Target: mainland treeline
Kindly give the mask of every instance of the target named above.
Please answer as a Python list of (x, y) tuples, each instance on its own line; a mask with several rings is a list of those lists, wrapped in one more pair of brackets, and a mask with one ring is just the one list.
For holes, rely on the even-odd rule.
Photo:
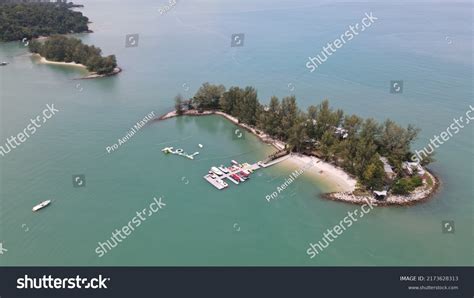
[[(410, 124), (405, 129), (390, 119), (380, 123), (371, 118), (364, 119), (356, 115), (347, 115), (340, 109), (334, 110), (329, 106), (329, 102), (325, 100), (318, 105), (311, 105), (304, 111), (298, 108), (295, 96), (289, 96), (282, 99), (273, 96), (268, 105), (264, 105), (259, 102), (255, 88), (251, 87), (242, 88), (238, 87), (232, 87), (228, 90), (222, 85), (213, 85), (205, 82), (190, 101), (184, 102), (177, 96), (176, 105), (180, 113), (183, 107), (194, 108), (201, 110), (220, 110), (237, 118), (241, 122), (252, 126), (276, 139), (286, 142), (290, 146), (289, 150), (317, 156), (341, 167), (349, 173), (357, 177), (360, 182), (369, 189), (379, 189), (385, 185), (391, 185), (399, 193), (405, 193), (420, 185), (417, 177), (406, 177), (402, 169), (402, 162), (409, 161), (413, 154), (410, 150), (410, 146), (417, 136), (419, 130)], [(383, 164), (379, 157), (386, 157), (397, 176), (387, 179)], [(422, 160), (423, 164), (429, 163), (432, 159), (428, 157)]]
[(54, 34), (61, 34), (85, 32), (89, 31), (88, 25), (88, 18), (83, 16), (81, 12), (73, 11), (69, 9), (70, 5), (63, 3), (36, 3), (14, 4), (0, 4), (0, 41), (10, 41), (35, 38), (41, 36), (48, 36)]
[(74, 38), (70, 38), (63, 36), (53, 35), (43, 43), (37, 40), (30, 41), (29, 47), (30, 51), (40, 55), (48, 60), (62, 62), (73, 62), (85, 65), (89, 71), (98, 73), (99, 74), (107, 74), (112, 73), (117, 65), (115, 55), (110, 55), (106, 57), (102, 57), (100, 48), (83, 44), (81, 40)]

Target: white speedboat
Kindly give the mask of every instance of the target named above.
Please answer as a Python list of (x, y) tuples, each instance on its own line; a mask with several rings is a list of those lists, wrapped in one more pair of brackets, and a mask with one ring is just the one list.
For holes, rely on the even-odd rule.
[(228, 173), (230, 172), (222, 165), (219, 167), (218, 167), (222, 172), (227, 174)]
[(224, 173), (216, 167), (212, 167), (211, 170), (216, 174), (220, 176), (222, 176)]
[(51, 203), (51, 200), (46, 200), (48, 201), (44, 201), (37, 205), (32, 208), (33, 213), (34, 212), (39, 210), (47, 206)]

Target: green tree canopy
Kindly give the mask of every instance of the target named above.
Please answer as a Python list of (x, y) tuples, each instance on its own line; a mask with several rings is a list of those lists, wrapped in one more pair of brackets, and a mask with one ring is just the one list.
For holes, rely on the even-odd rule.
[(54, 34), (63, 34), (85, 32), (89, 31), (88, 24), (88, 18), (83, 16), (81, 12), (70, 10), (68, 4), (50, 3), (23, 3), (19, 4), (0, 4), (0, 41), (10, 41), (21, 40), (25, 38), (29, 39), (41, 36), (48, 36)]
[(194, 102), (199, 108), (204, 109), (215, 109), (219, 108), (219, 104), (220, 100), (226, 89), (223, 85), (213, 85), (207, 82), (200, 87), (194, 97)]

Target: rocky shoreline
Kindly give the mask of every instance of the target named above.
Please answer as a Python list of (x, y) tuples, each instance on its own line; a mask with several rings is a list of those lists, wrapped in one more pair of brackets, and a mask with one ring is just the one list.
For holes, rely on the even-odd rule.
[(430, 178), (433, 183), (430, 187), (424, 178), (423, 185), (417, 188), (407, 196), (401, 195), (388, 194), (384, 200), (379, 200), (375, 199), (374, 195), (368, 194), (362, 195), (354, 194), (354, 192), (334, 192), (321, 195), (321, 197), (325, 199), (347, 203), (362, 205), (370, 201), (373, 205), (382, 207), (387, 206), (407, 206), (419, 203), (424, 202), (433, 197), (440, 187), (440, 183), (439, 179), (426, 169), (425, 175), (426, 175)]
[(115, 67), (113, 71), (111, 73), (105, 74), (90, 73), (90, 74), (86, 76), (81, 78), (76, 78), (79, 80), (89, 79), (102, 78), (112, 76), (119, 74), (123, 70), (119, 67)]

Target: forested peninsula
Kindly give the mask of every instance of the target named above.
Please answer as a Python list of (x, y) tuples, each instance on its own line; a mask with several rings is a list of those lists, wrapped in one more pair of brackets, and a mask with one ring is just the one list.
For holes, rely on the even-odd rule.
[(0, 41), (13, 41), (26, 39), (28, 40), (42, 36), (49, 36), (53, 34), (67, 34), (74, 33), (91, 32), (88, 27), (89, 19), (80, 12), (71, 10), (75, 5), (71, 3), (29, 3), (11, 4), (7, 2), (0, 2)]
[(332, 109), (327, 99), (316, 105), (311, 105), (304, 111), (298, 107), (295, 96), (287, 96), (281, 100), (274, 95), (267, 104), (263, 104), (258, 100), (257, 91), (254, 87), (232, 87), (227, 90), (224, 86), (204, 83), (192, 98), (185, 100), (179, 94), (175, 99), (175, 110), (159, 118), (164, 119), (182, 115), (196, 116), (214, 114), (223, 116), (243, 127), (272, 144), (283, 143), (285, 147), (275, 146), (282, 151), (316, 157), (339, 168), (357, 180), (357, 188), (349, 192), (329, 194), (327, 198), (354, 203), (363, 203), (365, 198), (377, 200), (381, 205), (385, 203), (402, 205), (424, 200), (432, 195), (438, 185), (438, 180), (425, 167), (434, 160), (432, 156), (426, 156), (419, 162), (413, 162), (412, 158), (414, 154), (411, 150), (411, 145), (416, 138), (420, 130), (412, 125), (403, 127), (389, 119), (380, 123), (372, 118), (364, 119), (356, 115), (346, 113), (341, 109)]
[(69, 65), (71, 64), (86, 67), (90, 74), (84, 78), (94, 78), (117, 74), (122, 70), (117, 66), (116, 55), (102, 56), (101, 48), (91, 45), (84, 45), (80, 39), (64, 36), (68, 34), (86, 32), (91, 32), (88, 27), (89, 19), (80, 12), (71, 10), (71, 8), (81, 6), (72, 3), (58, 2), (8, 3), (11, 1), (0, 2), (0, 41), (11, 41), (20, 40), (24, 46), (28, 46), (30, 51), (41, 56), (41, 62)]
[(100, 76), (115, 74), (121, 70), (118, 68), (115, 55), (111, 55), (104, 57), (101, 54), (101, 49), (97, 47), (83, 44), (81, 40), (74, 38), (57, 35), (53, 35), (43, 42), (42, 41), (34, 40), (29, 43), (29, 48), (31, 52), (39, 55), (50, 61), (63, 62), (69, 63), (74, 62), (74, 63), (84, 65), (88, 71)]

